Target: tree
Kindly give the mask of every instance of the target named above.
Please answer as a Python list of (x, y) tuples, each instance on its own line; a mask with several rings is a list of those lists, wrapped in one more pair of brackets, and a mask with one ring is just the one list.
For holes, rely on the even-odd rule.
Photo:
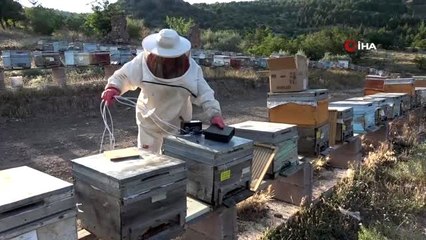
[(98, 37), (106, 37), (111, 30), (111, 20), (114, 15), (124, 14), (124, 11), (120, 2), (115, 3), (111, 4), (108, 0), (97, 0), (92, 6), (93, 13), (88, 15), (85, 22), (84, 27), (85, 27), (86, 35), (90, 35), (94, 33)]
[(150, 30), (149, 28), (145, 26), (145, 24), (143, 20), (139, 20), (130, 18), (127, 18), (127, 30), (130, 38), (133, 39), (142, 39), (149, 35), (150, 34)]
[(242, 41), (242, 38), (237, 32), (228, 30), (223, 30), (217, 31), (215, 32), (210, 29), (204, 31), (201, 37), (205, 49), (224, 51), (240, 52), (241, 50), (240, 46)]
[(426, 25), (424, 21), (420, 24), (418, 31), (418, 32), (415, 36), (412, 43), (413, 47), (419, 48), (422, 49), (426, 49)]
[(3, 29), (9, 27), (9, 22), (11, 22), (15, 27), (15, 25), (17, 21), (21, 21), (25, 19), (24, 11), (22, 5), (18, 2), (11, 0), (1, 0), (0, 3), (0, 25), (1, 25)]
[(191, 18), (187, 19), (180, 17), (172, 17), (166, 16), (166, 23), (168, 27), (175, 30), (182, 36), (188, 36), (190, 30), (195, 24), (194, 20)]
[(41, 34), (47, 35), (51, 35), (54, 31), (60, 29), (63, 25), (63, 17), (54, 10), (45, 8), (41, 6), (30, 8), (26, 8), (25, 13), (29, 21), (30, 25), (34, 32)]

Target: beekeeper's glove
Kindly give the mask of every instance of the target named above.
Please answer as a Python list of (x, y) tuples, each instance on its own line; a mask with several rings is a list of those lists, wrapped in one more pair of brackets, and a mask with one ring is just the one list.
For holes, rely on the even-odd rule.
[(220, 128), (221, 129), (222, 129), (226, 126), (225, 125), (224, 121), (222, 117), (218, 115), (219, 116), (214, 116), (211, 120), (211, 124), (216, 126)]
[(101, 97), (105, 102), (107, 106), (111, 106), (116, 98), (113, 97), (121, 95), (120, 94), (120, 92), (117, 88), (113, 87), (108, 87), (108, 88), (104, 90), (101, 96)]

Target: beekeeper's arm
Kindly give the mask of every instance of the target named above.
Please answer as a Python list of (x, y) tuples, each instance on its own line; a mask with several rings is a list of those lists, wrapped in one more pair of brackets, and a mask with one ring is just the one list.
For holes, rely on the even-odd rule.
[(208, 116), (211, 120), (211, 123), (219, 127), (223, 128), (224, 126), (219, 102), (214, 98), (214, 92), (208, 84), (204, 78), (203, 73), (201, 67), (198, 67), (198, 75), (197, 79), (198, 83), (197, 84), (198, 88), (197, 97), (192, 97), (191, 99), (194, 104), (202, 107), (204, 111)]
[(130, 90), (136, 90), (137, 86), (138, 77), (142, 76), (142, 54), (140, 54), (131, 61), (123, 65), (123, 67), (116, 71), (114, 73), (108, 80), (108, 83), (105, 88), (101, 96), (102, 99), (106, 102), (107, 106), (111, 106), (115, 99), (114, 97), (125, 93)]
[(142, 76), (142, 59), (143, 55), (141, 53), (131, 61), (123, 65), (123, 67), (116, 71), (114, 73), (108, 80), (108, 84), (107, 84), (106, 88), (110, 87), (114, 87), (118, 89), (122, 95), (123, 94), (128, 91), (132, 91), (137, 89), (138, 81), (140, 76)]

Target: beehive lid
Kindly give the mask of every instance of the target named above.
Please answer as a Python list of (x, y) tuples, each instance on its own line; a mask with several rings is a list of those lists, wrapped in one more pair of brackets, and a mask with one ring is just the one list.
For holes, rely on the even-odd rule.
[(338, 119), (342, 120), (346, 120), (352, 118), (354, 113), (353, 107), (349, 107), (335, 106), (329, 106), (328, 110), (333, 110), (338, 112)]
[(346, 101), (364, 101), (371, 102), (375, 103), (379, 105), (384, 103), (386, 100), (385, 98), (373, 97), (369, 96), (365, 96), (363, 97), (357, 97), (346, 99)]
[(354, 113), (361, 112), (363, 112), (374, 111), (375, 109), (374, 103), (370, 101), (339, 101), (337, 102), (332, 102), (328, 105), (331, 106), (338, 106), (353, 107)]
[(216, 166), (237, 160), (253, 154), (253, 141), (251, 140), (235, 136), (227, 143), (218, 142), (206, 139), (205, 139), (203, 135), (183, 135), (181, 136), (169, 136), (165, 138), (163, 146), (165, 154), (168, 152), (183, 159), (192, 160)]
[(319, 101), (323, 100), (328, 99), (329, 95), (329, 91), (326, 89), (311, 89), (307, 90), (298, 92), (276, 93), (268, 93), (268, 98), (273, 99), (287, 99), (299, 101), (313, 101), (311, 100)]
[(414, 78), (400, 78), (396, 79), (386, 79), (384, 84), (387, 85), (391, 85), (408, 84), (414, 84)]
[(174, 169), (184, 168), (185, 164), (183, 161), (168, 156), (153, 154), (149, 152), (138, 149), (139, 155), (138, 157), (132, 157), (122, 160), (112, 161), (103, 154), (98, 154), (73, 160), (72, 162), (74, 174), (85, 177), (101, 181), (102, 179), (106, 179), (110, 183), (110, 187), (116, 188), (120, 188), (123, 184), (134, 181), (138, 181), (152, 177), (159, 176), (163, 173), (168, 172)]
[(297, 135), (297, 129), (296, 125), (277, 123), (266, 122), (254, 121), (248, 121), (232, 125), (230, 126), (234, 127), (236, 132), (235, 135), (244, 138), (250, 139), (257, 142), (274, 144), (282, 142), (292, 138)]
[(1, 218), (1, 213), (15, 209), (33, 203), (38, 202), (49, 196), (63, 194), (61, 193), (71, 192), (73, 188), (72, 184), (39, 171), (26, 166), (14, 168), (0, 171), (0, 220)]
[(377, 98), (394, 99), (394, 100), (402, 98), (401, 97), (401, 95), (396, 95), (393, 93), (375, 93), (377, 94), (369, 95), (369, 96), (373, 98)]

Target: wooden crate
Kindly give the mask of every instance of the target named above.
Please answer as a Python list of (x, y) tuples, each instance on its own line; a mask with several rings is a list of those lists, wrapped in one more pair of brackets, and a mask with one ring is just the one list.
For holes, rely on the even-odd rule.
[(171, 156), (186, 161), (188, 168), (188, 184), (187, 191), (190, 196), (210, 204), (215, 207), (217, 207), (223, 204), (227, 204), (227, 200), (231, 200), (237, 203), (243, 200), (251, 195), (250, 188), (251, 172), (251, 168), (253, 156), (253, 141), (234, 136), (229, 143), (214, 142), (206, 139), (201, 135), (186, 135), (177, 137), (174, 136), (166, 137), (163, 146), (165, 155)]
[(329, 146), (329, 124), (327, 123), (317, 128), (315, 127), (311, 127), (307, 128), (303, 127), (298, 127), (299, 137), (298, 144), (298, 148), (299, 154), (310, 156), (317, 156), (327, 150)]
[[(152, 154), (141, 150), (129, 149), (128, 151), (137, 152), (138, 155), (127, 156), (126, 151), (115, 154), (101, 154), (77, 159), (72, 161), (76, 198), (81, 205), (79, 209), (83, 211), (78, 215), (83, 227), (102, 239), (146, 239), (150, 238), (167, 239), (174, 237), (183, 231), (186, 213), (186, 167), (183, 161), (166, 156)], [(111, 161), (112, 155), (123, 155), (123, 160)]]
[[(75, 204), (73, 186), (66, 182), (28, 167), (20, 167), (0, 171), (0, 211), (0, 239), (8, 239), (26, 234), (35, 234), (41, 236), (46, 235), (44, 226), (50, 224), (61, 227), (60, 230), (67, 234), (67, 238), (43, 238), (46, 239), (73, 239), (72, 236), (76, 237), (75, 220)], [(50, 226), (46, 229), (56, 228), (58, 227)], [(27, 176), (32, 176), (29, 180)], [(66, 220), (67, 224), (63, 224)]]

